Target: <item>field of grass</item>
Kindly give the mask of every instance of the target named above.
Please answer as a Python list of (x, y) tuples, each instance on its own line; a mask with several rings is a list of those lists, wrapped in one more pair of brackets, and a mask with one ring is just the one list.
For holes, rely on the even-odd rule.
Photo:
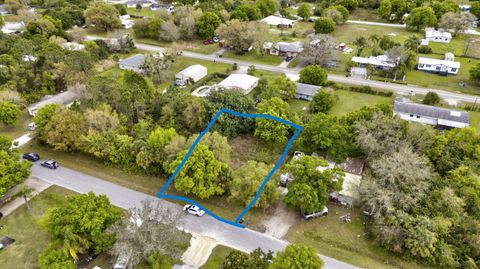
[(175, 48), (175, 50), (182, 50), (195, 52), (205, 54), (211, 54), (221, 49), (216, 42), (208, 45), (204, 45), (201, 40), (182, 41), (174, 42), (169, 42), (148, 38), (135, 38), (135, 42), (141, 43), (169, 48)]
[(356, 111), (364, 106), (374, 106), (378, 104), (393, 104), (393, 97), (387, 97), (368, 94), (362, 93), (353, 92), (341, 90), (338, 90), (334, 93), (339, 97), (338, 101), (331, 110), (330, 113), (331, 114), (339, 116), (342, 116), (350, 112)]
[(252, 50), (252, 51), (246, 53), (242, 55), (239, 55), (231, 51), (227, 51), (223, 53), (223, 57), (227, 58), (236, 59), (243, 61), (247, 61), (255, 63), (265, 64), (272, 65), (278, 65), (283, 62), (284, 58), (285, 57), (279, 56), (277, 56), (268, 54), (262, 55), (257, 51), (256, 50)]
[(374, 22), (389, 23), (389, 21), (382, 18), (375, 9), (357, 8), (350, 13), (349, 18), (350, 20), (369, 21)]
[(5, 227), (0, 231), (0, 236), (9, 236), (17, 241), (0, 252), (1, 268), (6, 269), (11, 269), (26, 268), (24, 269), (38, 268), (37, 258), (39, 254), (47, 245), (50, 241), (48, 235), (44, 233), (37, 223), (40, 218), (44, 215), (47, 209), (59, 205), (64, 201), (64, 196), (74, 193), (58, 186), (52, 186), (34, 198), (30, 201), (31, 209), (28, 211), (26, 205), (23, 205), (1, 220), (0, 224)]
[[(364, 228), (363, 217), (359, 211), (355, 209), (347, 209), (340, 206), (331, 204), (329, 206), (329, 214), (328, 216), (309, 221), (303, 221), (291, 227), (286, 237), (290, 242), (306, 244), (316, 248), (321, 254), (364, 268), (392, 269), (395, 268), (415, 269), (428, 268), (413, 262), (406, 261), (386, 251), (371, 241), (364, 232)], [(351, 217), (351, 222), (345, 223), (338, 218), (349, 213)]]
[(134, 15), (148, 17), (153, 17), (151, 16), (155, 15), (155, 11), (150, 10), (150, 8), (148, 7), (142, 7), (142, 9), (138, 10), (135, 8), (127, 8), (127, 13), (131, 15)]
[(0, 135), (3, 135), (13, 139), (17, 138), (26, 133), (28, 125), (32, 120), (26, 109), (21, 111), (21, 113), (15, 124), (10, 126), (0, 124)]
[[(477, 86), (471, 84), (469, 80), (469, 72), (470, 68), (476, 64), (476, 61), (468, 58), (460, 57), (456, 57), (455, 60), (459, 62), (461, 66), (457, 75), (452, 75), (444, 76), (434, 73), (425, 72), (417, 70), (408, 71), (406, 77), (408, 83), (425, 87), (437, 88), (459, 92), (470, 94), (480, 94), (480, 88)], [(434, 58), (443, 59), (444, 55), (432, 54), (426, 55), (419, 55), (422, 57)], [(463, 87), (459, 86), (460, 81), (467, 84)]]
[(353, 46), (352, 43), (357, 37), (362, 36), (367, 38), (371, 35), (376, 34), (380, 36), (388, 35), (395, 41), (403, 44), (403, 43), (409, 36), (414, 35), (423, 36), (419, 33), (402, 28), (398, 28), (379, 26), (365, 25), (346, 23), (346, 24), (337, 26), (333, 34), (339, 43), (342, 42), (346, 43), (350, 46)]
[(199, 268), (202, 269), (220, 269), (225, 258), (232, 250), (231, 248), (225, 246), (219, 245), (217, 245), (212, 251), (207, 261), (204, 265)]

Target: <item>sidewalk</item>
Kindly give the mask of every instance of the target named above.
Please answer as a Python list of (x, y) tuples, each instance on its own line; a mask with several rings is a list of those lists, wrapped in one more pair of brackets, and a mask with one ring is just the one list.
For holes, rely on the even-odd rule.
[[(30, 194), (30, 198), (26, 198), (29, 200), (33, 197), (37, 195), (52, 185), (52, 184), (45, 181), (34, 178), (28, 178), (25, 183), (26, 185), (35, 190)], [(23, 197), (19, 197), (9, 202), (2, 207), (1, 206), (0, 210), (3, 214), (5, 216), (11, 213), (16, 209), (25, 203), (25, 201)]]

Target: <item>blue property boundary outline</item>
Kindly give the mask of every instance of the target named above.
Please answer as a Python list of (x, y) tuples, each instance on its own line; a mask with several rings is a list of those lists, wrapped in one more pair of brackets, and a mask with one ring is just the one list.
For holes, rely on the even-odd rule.
[[(261, 194), (265, 186), (279, 167), (285, 158), (294, 141), (302, 131), (303, 127), (281, 118), (266, 114), (250, 114), (240, 113), (233, 110), (223, 108), (217, 112), (217, 113), (204, 130), (200, 134), (192, 145), (180, 164), (176, 169), (167, 182), (157, 194), (158, 198), (165, 198), (183, 201), (196, 205), (215, 219), (240, 228), (245, 228), (245, 226), (239, 223), (239, 222), (248, 211), (254, 206)], [(246, 118), (261, 118), (275, 120), (290, 126), (297, 130), (290, 139), (280, 158), (264, 180), (256, 193), (255, 197), (234, 221), (231, 221), (218, 216), (195, 201), (181, 196), (165, 194), (166, 189), (173, 183), (173, 181), (179, 172), (183, 167), (195, 148), (202, 138), (211, 128), (218, 119), (224, 113)]]

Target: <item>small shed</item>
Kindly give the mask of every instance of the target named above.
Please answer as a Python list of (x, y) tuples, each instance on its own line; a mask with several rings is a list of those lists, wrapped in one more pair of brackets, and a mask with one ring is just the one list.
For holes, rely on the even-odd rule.
[(199, 64), (195, 64), (188, 67), (177, 73), (175, 77), (177, 86), (178, 85), (183, 85), (189, 83), (189, 82), (194, 83), (205, 77), (207, 74), (207, 68)]
[(234, 88), (239, 89), (245, 94), (247, 94), (258, 85), (258, 82), (259, 78), (250, 75), (244, 74), (232, 74), (218, 84), (219, 87), (228, 88)]
[(296, 83), (297, 85), (297, 90), (295, 95), (295, 99), (296, 98), (301, 100), (312, 101), (313, 96), (319, 91), (321, 87), (319, 86), (308, 84), (300, 83)]

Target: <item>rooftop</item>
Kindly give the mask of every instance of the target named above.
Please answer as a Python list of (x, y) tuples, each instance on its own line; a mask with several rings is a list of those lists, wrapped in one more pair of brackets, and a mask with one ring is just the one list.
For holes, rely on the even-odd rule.
[(437, 107), (428, 105), (412, 103), (403, 99), (397, 99), (394, 103), (394, 112), (398, 112), (423, 116), (444, 120), (452, 122), (458, 122), (468, 124), (470, 123), (470, 116), (469, 112)]
[(352, 61), (358, 63), (374, 65), (376, 66), (391, 67), (391, 68), (395, 67), (395, 64), (390, 61), (386, 55), (377, 55), (379, 56), (362, 57), (353, 56)]
[(139, 68), (143, 63), (145, 59), (145, 55), (141, 54), (137, 54), (133, 56), (119, 61), (120, 64), (129, 66), (130, 67)]
[(460, 62), (454, 61), (450, 61), (439, 59), (435, 59), (429, 58), (419, 57), (418, 64), (438, 65), (444, 65), (451, 68), (460, 68)]
[(270, 25), (291, 25), (296, 21), (272, 15), (261, 20), (261, 22), (264, 22)]
[(425, 34), (426, 38), (433, 37), (439, 37), (450, 38), (451, 40), (452, 36), (451, 33), (441, 30), (436, 30), (433, 28), (426, 28), (425, 30)]
[(218, 84), (218, 86), (228, 88), (239, 88), (245, 91), (251, 90), (249, 89), (258, 82), (259, 78), (250, 75), (242, 74), (232, 74)]
[(300, 83), (296, 83), (297, 85), (297, 92), (295, 93), (308, 96), (312, 96), (316, 94), (320, 89), (320, 86), (313, 85), (309, 84)]
[(303, 51), (303, 43), (297, 41), (295, 42), (280, 42), (276, 43), (275, 48), (280, 51), (287, 52), (294, 52), (298, 53), (302, 51)]

